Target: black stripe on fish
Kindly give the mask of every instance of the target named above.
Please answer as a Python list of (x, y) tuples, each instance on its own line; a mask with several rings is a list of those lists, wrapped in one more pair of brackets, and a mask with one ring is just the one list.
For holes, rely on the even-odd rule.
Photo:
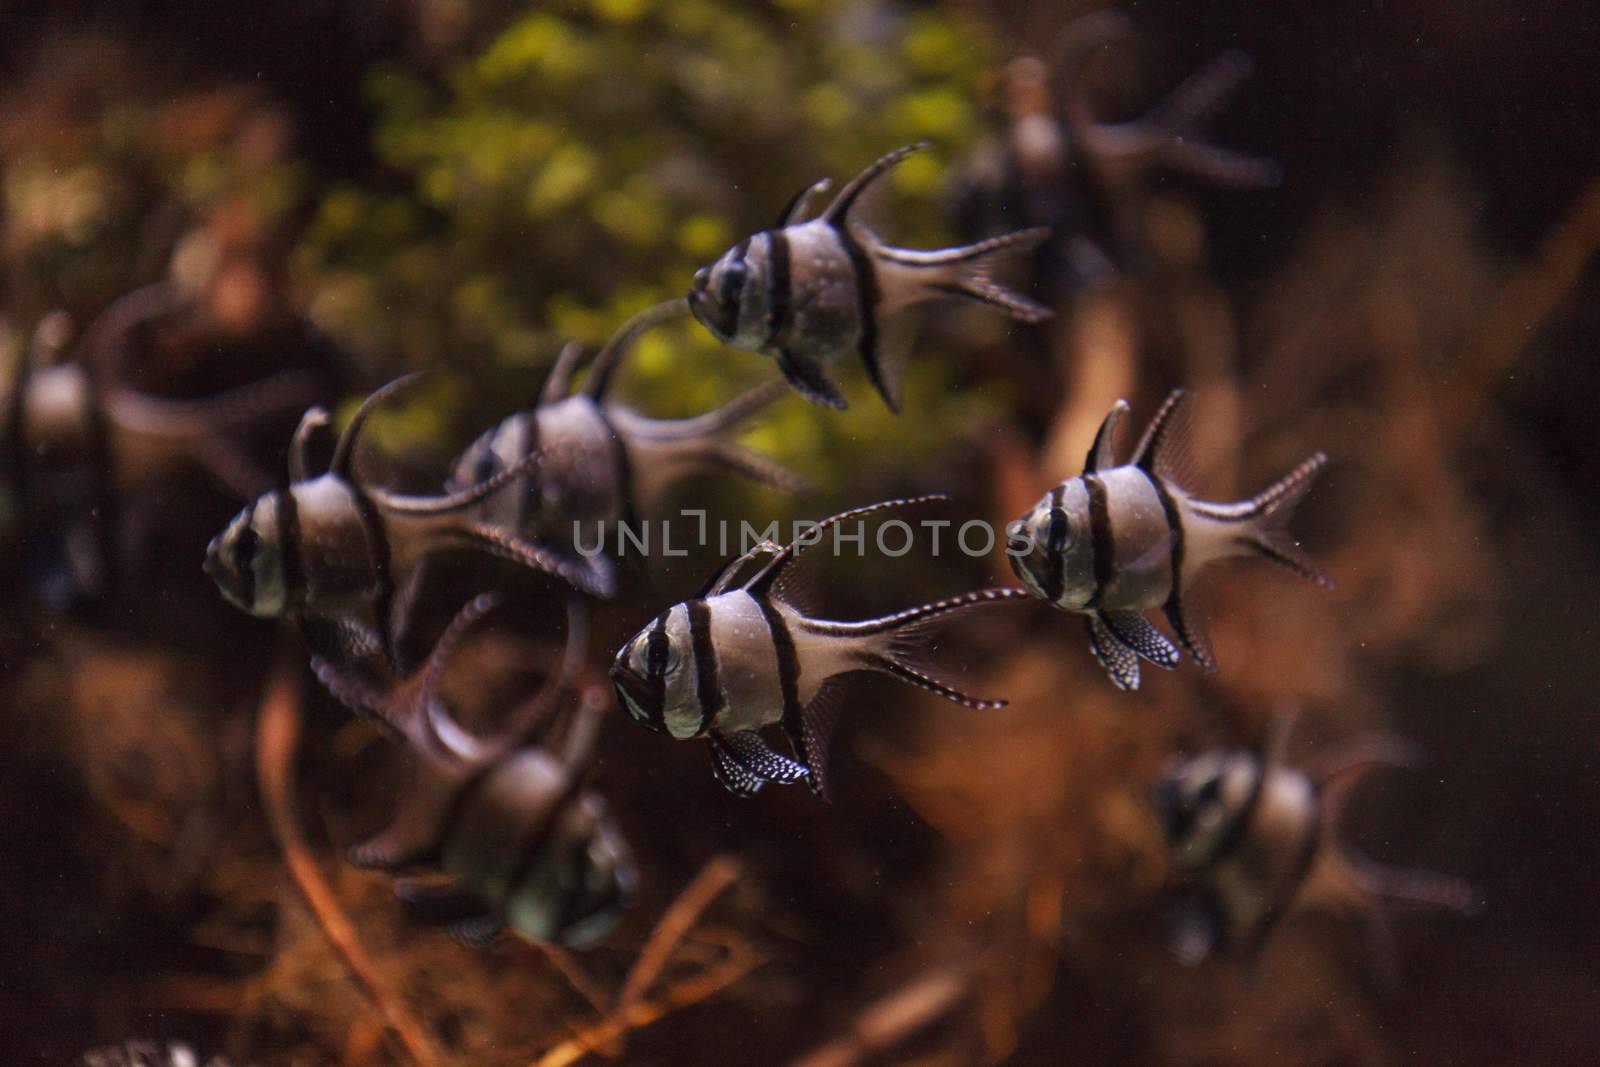
[(798, 729), (803, 711), (800, 703), (798, 686), (800, 667), (798, 653), (792, 636), (780, 610), (765, 597), (756, 597), (756, 603), (767, 624), (776, 654), (778, 675), (783, 706), (782, 724)]
[(595, 408), (597, 417), (609, 436), (619, 497), (619, 514), (621, 523), (631, 526), (635, 523), (636, 515), (634, 506), (632, 465), (625, 441), (605, 412), (604, 405), (596, 403)]
[[(665, 680), (665, 665), (669, 641), (666, 630), (669, 613), (663, 613), (655, 621), (646, 638), (646, 665), (647, 675), (640, 684), (634, 684), (635, 675), (631, 672), (623, 672), (621, 677), (632, 698), (642, 709), (651, 723), (658, 729), (664, 730)], [(655, 662), (653, 649), (659, 647), (662, 652), (659, 663)]]
[(1187, 651), (1197, 660), (1203, 662), (1208, 658), (1199, 651), (1200, 645), (1196, 636), (1190, 632), (1182, 606), (1182, 578), (1185, 548), (1185, 534), (1182, 514), (1176, 500), (1162, 478), (1152, 471), (1141, 467), (1161, 503), (1171, 538), (1170, 556), (1171, 560), (1169, 594), (1163, 606), (1163, 612)]
[(498, 472), (499, 460), (495, 447), (501, 433), (505, 431), (503, 426), (489, 435), (485, 440), (473, 470), (473, 483), (479, 483), (484, 482)]
[(278, 491), (276, 512), (277, 524), (276, 532), (281, 561), (284, 607), (286, 612), (305, 600), (309, 582), (301, 542), (301, 533), (298, 512), (298, 502), (291, 487)]
[(392, 571), (392, 554), (381, 515), (371, 499), (354, 480), (345, 483), (350, 491), (368, 543), (373, 570), (373, 592), (374, 620), (383, 651), (392, 668), (399, 668), (397, 651), (394, 647), (391, 626), (391, 613), (396, 591)]
[(768, 231), (769, 254), (767, 335), (762, 347), (776, 345), (787, 324), (790, 311), (791, 287), (791, 253), (787, 237), (781, 229)]
[[(517, 494), (514, 530), (520, 534), (526, 529), (527, 513), (531, 500), (540, 493), (537, 466), (528, 469), (519, 480), (521, 484), (515, 488)], [(539, 448), (540, 430), (538, 415), (534, 412), (520, 420), (525, 438), (518, 451), (519, 457), (533, 454)], [(480, 482), (487, 479), (479, 478)]]
[(256, 581), (253, 565), (259, 542), (259, 537), (254, 529), (255, 514), (259, 500), (250, 502), (246, 510), (245, 520), (241, 529), (247, 531), (247, 535), (241, 536), (239, 544), (235, 547), (232, 563), (240, 582), (240, 594), (244, 604), (255, 606)]
[(1241, 845), (1249, 835), (1253, 818), (1263, 796), (1268, 769), (1264, 763), (1258, 759), (1253, 762), (1255, 774), (1245, 800), (1206, 858), (1206, 866), (1212, 866), (1224, 859)]
[[(733, 326), (738, 327), (738, 310), (742, 302), (742, 293), (734, 292), (731, 285), (733, 272), (725, 270), (722, 277), (717, 296), (719, 302), (724, 308), (731, 309), (734, 317)], [(745, 238), (738, 242), (731, 251), (730, 266), (736, 264), (741, 266), (744, 264), (750, 243), (750, 238)]]
[(1087, 491), (1092, 543), (1092, 559), (1096, 590), (1085, 606), (1090, 609), (1096, 607), (1115, 575), (1115, 548), (1106, 487), (1099, 477), (1085, 474), (1082, 479)]
[(875, 267), (871, 257), (850, 232), (847, 224), (830, 222), (851, 264), (856, 289), (860, 330), (858, 347), (870, 380), (892, 411), (897, 410), (882, 376), (878, 348), (877, 310), (880, 294)]
[(1065, 483), (1061, 483), (1053, 489), (1050, 495), (1050, 514), (1046, 547), (1044, 593), (1051, 603), (1058, 603), (1065, 594), (1065, 545), (1069, 527), (1068, 518), (1064, 509)]
[(703, 734), (721, 709), (723, 704), (716, 651), (711, 632), (711, 610), (705, 600), (690, 600), (686, 605), (689, 623), (696, 682), (696, 692), (700, 722), (695, 735)]

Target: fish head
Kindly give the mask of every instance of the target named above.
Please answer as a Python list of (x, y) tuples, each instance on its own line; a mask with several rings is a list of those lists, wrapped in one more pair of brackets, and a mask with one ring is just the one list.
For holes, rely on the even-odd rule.
[(1192, 870), (1204, 866), (1244, 813), (1262, 769), (1258, 759), (1249, 752), (1213, 751), (1176, 762), (1166, 771), (1153, 790), (1152, 801), (1170, 852), (1179, 866)]
[(1064, 483), (1044, 496), (1025, 514), (1007, 526), (1007, 557), (1013, 571), (1032, 593), (1051, 603), (1070, 609), (1085, 606), (1096, 591), (1087, 493), (1080, 477)]
[(645, 627), (619, 650), (609, 671), (609, 676), (624, 707), (635, 721), (649, 728), (680, 739), (696, 736), (700, 731), (693, 681), (684, 667), (689, 661), (690, 638), (685, 606), (677, 605)]
[(688, 297), (691, 312), (719, 341), (750, 349), (758, 349), (765, 342), (767, 241), (761, 238), (741, 241), (709, 266), (700, 268), (694, 275)]
[(558, 943), (574, 949), (587, 949), (601, 941), (615, 926), (636, 898), (638, 881), (632, 852), (600, 796), (584, 790), (549, 816), (553, 821), (528, 873), (505, 902), (505, 921), (516, 932), (537, 943)]
[(283, 549), (280, 540), (281, 519), (286, 507), (281, 490), (264, 495), (240, 511), (208, 545), (203, 568), (227, 601), (256, 617), (276, 617), (284, 614), (287, 604)]

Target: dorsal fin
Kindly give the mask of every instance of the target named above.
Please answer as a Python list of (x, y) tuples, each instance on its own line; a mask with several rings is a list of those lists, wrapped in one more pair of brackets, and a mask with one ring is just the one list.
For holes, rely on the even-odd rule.
[(655, 305), (636, 314), (612, 335), (594, 358), (583, 390), (584, 394), (597, 401), (603, 399), (617, 368), (642, 333), (654, 327), (689, 314), (688, 297), (677, 297)]
[(582, 359), (584, 350), (581, 343), (574, 340), (563, 346), (553, 364), (539, 395), (538, 405), (543, 406), (552, 404), (564, 398), (569, 391), (573, 375)]
[(1181, 485), (1187, 474), (1190, 420), (1189, 415), (1189, 392), (1182, 388), (1171, 391), (1146, 430), (1129, 462), (1170, 482)]
[(1129, 410), (1129, 403), (1124, 399), (1118, 399), (1099, 427), (1085, 462), (1084, 473), (1092, 473), (1115, 466), (1114, 449), (1115, 431), (1120, 420)]
[(290, 484), (297, 484), (312, 478), (310, 449), (314, 438), (323, 434), (331, 423), (327, 409), (321, 405), (315, 405), (305, 411), (291, 439), (288, 456), (288, 465)]
[(929, 147), (928, 142), (917, 142), (893, 150), (878, 159), (845, 185), (821, 217), (831, 225), (841, 227), (846, 224), (849, 213), (862, 194), (881, 176), (911, 154)]
[(782, 551), (781, 547), (769, 539), (765, 539), (743, 554), (730, 558), (710, 576), (695, 595), (694, 599), (703, 600), (725, 592), (740, 568), (760, 555), (768, 553), (776, 554)]
[(792, 197), (778, 217), (776, 228), (785, 228), (803, 222), (812, 197), (826, 193), (833, 181), (825, 177), (801, 189)]
[(889, 500), (848, 510), (826, 518), (794, 541), (785, 546), (742, 587), (753, 596), (764, 596), (769, 592), (787, 568), (806, 546), (817, 542), (826, 530), (840, 522), (886, 509), (949, 500), (946, 494), (931, 494), (921, 496)]
[(420, 382), (425, 375), (419, 372), (403, 376), (392, 381), (377, 390), (364, 399), (338, 438), (328, 472), (342, 479), (349, 479), (356, 446), (365, 421), (377, 407), (392, 397)]

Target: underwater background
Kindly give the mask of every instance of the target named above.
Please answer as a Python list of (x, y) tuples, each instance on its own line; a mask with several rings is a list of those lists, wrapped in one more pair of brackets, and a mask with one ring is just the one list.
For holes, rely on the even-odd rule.
[[(405, 771), (372, 725), (349, 716), (308, 677), (298, 637), (225, 604), (199, 566), (208, 542), (244, 502), (198, 472), (144, 486), (116, 503), (115, 558), (85, 578), (46, 543), (96, 508), (72, 485), (42, 532), (7, 489), (0, 651), (0, 1062), (62, 1064), (131, 1039), (178, 1041), (233, 1064), (931, 1064), (1572, 1063), (1600, 1057), (1600, 719), (1596, 715), (1600, 517), (1600, 256), (1600, 16), (1586, 3), (1169, 3), (1128, 5), (1136, 39), (1097, 55), (1084, 89), (1104, 117), (1138, 116), (1216, 55), (1239, 49), (1255, 70), (1206, 126), (1218, 144), (1278, 162), (1276, 186), (1235, 189), (1165, 170), (1116, 186), (1078, 174), (1068, 216), (1112, 265), (1081, 285), (1039, 272), (1032, 291), (1058, 314), (1038, 328), (945, 308), (924, 321), (898, 416), (847, 366), (843, 414), (785, 395), (741, 439), (814, 483), (795, 495), (708, 473), (675, 489), (665, 505), (761, 526), (910, 494), (949, 492), (941, 517), (1003, 525), (1080, 467), (1102, 416), (1122, 396), (1141, 426), (1174, 386), (1194, 391), (1196, 491), (1214, 501), (1247, 497), (1316, 449), (1332, 460), (1293, 523), (1298, 541), (1338, 583), (1330, 593), (1252, 560), (1220, 565), (1195, 592), (1220, 668), (1147, 671), (1137, 693), (1112, 688), (1074, 620), (1035, 603), (984, 610), (940, 632), (940, 667), (1010, 707), (976, 712), (877, 677), (852, 680), (834, 747), (831, 803), (795, 788), (733, 798), (707, 772), (705, 754), (608, 714), (593, 776), (639, 861), (639, 898), (609, 939), (583, 954), (510, 941), (475, 949), (412, 921), (383, 877), (345, 863), (344, 849), (383, 824)], [(1096, 4), (415, 0), (218, 5), (72, 0), (0, 8), (0, 353), (10, 374), (50, 323), (76, 337), (123, 293), (166, 278), (201, 312), (145, 339), (121, 373), (147, 393), (186, 402), (301, 368), (341, 419), (375, 386), (414, 369), (429, 379), (372, 418), (361, 467), (376, 484), (436, 492), (453, 455), (499, 418), (531, 404), (564, 342), (598, 346), (631, 314), (686, 291), (695, 270), (770, 222), (794, 191), (824, 174), (842, 180), (897, 144), (932, 142), (895, 171), (873, 225), (896, 245), (932, 249), (963, 241), (1008, 121), (1007, 65), (1050, 44)], [(1350, 844), (1378, 861), (1462, 876), (1482, 890), (1481, 915), (1402, 913), (1378, 946), (1359, 916), (1305, 907), (1282, 915), (1259, 958), (1179, 963), (1168, 950), (1168, 861), (1149, 791), (1176, 754), (1257, 746), (1290, 708), (1297, 760), (1379, 729), (1406, 739), (1420, 760), (1362, 783), (1341, 823)], [(467, 648), (445, 689), (471, 720), (526, 686), (562, 624), (558, 584), (468, 562), (437, 576), (417, 610), (432, 634), (488, 583), (506, 590), (515, 620)], [(653, 416), (699, 414), (774, 373), (687, 320), (645, 335), (618, 377), (618, 396)], [(907, 555), (811, 559), (829, 617), (850, 620), (1013, 579), (1000, 548), (984, 559), (918, 547)], [(715, 545), (626, 567), (620, 596), (593, 608), (594, 663), (700, 584), (722, 557)], [(258, 464), (279, 471), (298, 411), (247, 431)], [(326, 893), (307, 905), (306, 868)]]

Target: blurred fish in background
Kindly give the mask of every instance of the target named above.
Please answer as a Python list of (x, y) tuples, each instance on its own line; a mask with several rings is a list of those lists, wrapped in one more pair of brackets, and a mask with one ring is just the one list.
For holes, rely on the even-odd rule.
[[(205, 404), (285, 373), (310, 373), (317, 393), (265, 416), (144, 435), (110, 517), (78, 472), (56, 484), (4, 563), (40, 562), (8, 587), (0, 625), (0, 831), (0, 1050), (17, 1062), (71, 1062), (140, 1034), (251, 1064), (679, 1062), (1588, 1063), (1600, 1041), (1593, 1005), (1596, 722), (1587, 590), (1600, 581), (1594, 396), (1600, 147), (1583, 133), (1600, 97), (1590, 5), (1564, 0), (1533, 10), (1410, 4), (1360, 16), (1312, 6), (939, 4), (786, 0), (765, 7), (686, 0), (259, 5), (216, 13), (97, 0), (68, 9), (24, 2), (0, 15), (0, 337), (4, 379), (73, 367), (94, 323), (142, 286), (173, 286), (185, 310), (139, 328), (114, 376), (135, 415)], [(672, 482), (650, 509), (761, 523), (938, 490), (997, 531), (1081, 467), (1114, 401), (1151, 411), (1178, 386), (1194, 393), (1196, 486), (1236, 500), (1321, 448), (1330, 458), (1294, 524), (1338, 589), (1290, 597), (1274, 569), (1240, 566), (1183, 592), (1206, 616), (1217, 671), (1154, 672), (1136, 692), (1116, 691), (1044, 604), (984, 613), (940, 638), (938, 661), (1005, 709), (947, 708), (930, 694), (865, 680), (830, 745), (833, 805), (781, 789), (738, 803), (705, 774), (704, 757), (605, 715), (581, 788), (601, 796), (638, 873), (635, 904), (582, 956), (512, 937), (475, 949), (419, 925), (385, 874), (356, 870), (337, 851), (382, 827), (407, 789), (378, 728), (309, 685), (304, 639), (225, 605), (198, 566), (206, 543), (242, 504), (224, 441), (278, 481), (296, 415), (319, 404), (337, 425), (384, 381), (428, 370), (416, 401), (370, 419), (362, 478), (407, 493), (437, 493), (470, 445), (515, 409), (526, 415), (564, 345), (602, 346), (628, 319), (689, 292), (693, 278), (817, 174), (852, 175), (895, 145), (930, 142), (884, 177), (880, 226), (908, 248), (946, 248), (1035, 225), (1054, 229), (1015, 288), (1056, 315), (1036, 325), (957, 305), (931, 306), (893, 417), (861, 375), (840, 378), (848, 413), (790, 401), (765, 406), (739, 444), (815, 485), (804, 498), (704, 469)], [(1398, 983), (1386, 988), (1359, 926), (1298, 909), (1255, 963), (1222, 951), (1186, 968), (1169, 953), (1171, 841), (1147, 790), (1178, 757), (1235, 752), (1246, 769), (1283, 705), (1296, 705), (1306, 767), (1350, 738), (1393, 733), (1431, 755), (1424, 774), (1373, 776), (1345, 805), (1340, 841), (1375, 864), (1454, 872), (1482, 888), (1482, 915), (1393, 924)], [(425, 637), (487, 588), (507, 595), (506, 618), (460, 646), (440, 693), (465, 737), (482, 735), (542, 679), (539, 634), (559, 624), (567, 588), (515, 577), (470, 553), (430, 579), (407, 614)], [(696, 323), (674, 319), (639, 335), (604, 401), (672, 421), (701, 417), (768, 380)], [(829, 618), (1010, 580), (1002, 535), (988, 554), (922, 553), (884, 567), (817, 558)], [(591, 605), (595, 649), (620, 648), (661, 605), (687, 600), (725, 553), (701, 544), (685, 558), (653, 558), (615, 603)], [(381, 692), (410, 676), (372, 656), (352, 665)], [(82, 397), (79, 372), (64, 369), (51, 396)]]

